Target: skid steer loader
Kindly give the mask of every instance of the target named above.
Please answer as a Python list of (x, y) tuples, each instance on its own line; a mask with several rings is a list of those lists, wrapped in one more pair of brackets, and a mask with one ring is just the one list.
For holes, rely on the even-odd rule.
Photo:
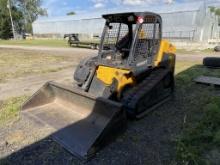
[(109, 141), (111, 136), (122, 131), (126, 126), (127, 118), (141, 118), (152, 110), (166, 101), (172, 94), (174, 90), (175, 47), (167, 41), (162, 39), (162, 20), (160, 16), (156, 14), (148, 12), (139, 12), (135, 13), (130, 13), (110, 14), (102, 16), (106, 21), (102, 36), (98, 55), (82, 61), (78, 66), (73, 77), (78, 84), (78, 88), (70, 86), (61, 85), (54, 82), (48, 82), (27, 101), (22, 105), (22, 114), (53, 127), (57, 131), (52, 135), (54, 139), (72, 153), (78, 157), (87, 159), (91, 157), (104, 145)]

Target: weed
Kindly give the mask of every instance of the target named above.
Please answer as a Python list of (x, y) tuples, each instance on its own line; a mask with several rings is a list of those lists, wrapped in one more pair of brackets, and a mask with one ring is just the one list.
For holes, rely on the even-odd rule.
[(23, 96), (19, 97), (11, 98), (5, 101), (1, 101), (0, 106), (0, 126), (8, 122), (8, 121), (12, 121), (18, 119), (19, 115), (19, 112), (21, 104), (27, 99), (27, 96)]
[(184, 129), (184, 130), (180, 136), (177, 140), (177, 149), (176, 147), (177, 157), (178, 161), (182, 163), (183, 164), (209, 164), (208, 160), (204, 159), (203, 156), (206, 152), (212, 150), (216, 145), (220, 145), (220, 98), (216, 97), (208, 98), (207, 96), (207, 100), (210, 102), (203, 107), (203, 113), (201, 120), (197, 121), (195, 125), (191, 123), (188, 124)]

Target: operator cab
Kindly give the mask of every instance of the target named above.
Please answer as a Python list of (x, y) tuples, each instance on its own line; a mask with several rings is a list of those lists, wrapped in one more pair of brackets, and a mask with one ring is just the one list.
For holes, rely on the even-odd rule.
[(151, 60), (158, 50), (161, 38), (161, 18), (159, 15), (152, 13), (146, 12), (144, 13), (129, 13), (115, 14), (103, 15), (103, 17), (106, 21), (105, 26), (102, 37), (101, 44), (99, 52), (99, 63), (110, 66), (115, 66), (123, 68), (128, 68), (141, 65), (146, 65), (146, 63), (150, 63)]

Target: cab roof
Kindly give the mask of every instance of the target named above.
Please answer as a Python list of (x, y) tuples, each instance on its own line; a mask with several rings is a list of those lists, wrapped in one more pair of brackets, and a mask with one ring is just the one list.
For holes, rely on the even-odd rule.
[[(110, 14), (106, 14), (102, 16), (103, 18), (110, 22), (116, 22), (131, 23), (136, 24), (137, 22), (137, 18), (140, 17), (141, 17), (148, 20), (146, 21), (149, 23), (154, 23), (156, 18), (158, 23), (161, 23), (162, 21), (162, 19), (160, 15), (152, 12), (129, 12), (127, 13), (118, 13)], [(133, 16), (133, 21), (131, 21), (131, 20)]]

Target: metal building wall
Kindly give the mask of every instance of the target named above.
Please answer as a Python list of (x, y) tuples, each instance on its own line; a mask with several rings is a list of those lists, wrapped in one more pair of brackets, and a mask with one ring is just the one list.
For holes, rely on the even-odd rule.
[(200, 11), (192, 11), (188, 12), (179, 12), (173, 13), (161, 14), (161, 15), (163, 19), (163, 36), (164, 38), (175, 39), (180, 39), (185, 40), (183, 39), (190, 40), (194, 40), (196, 37), (196, 29), (198, 26), (197, 22), (196, 21), (198, 16), (198, 12)]
[(219, 30), (218, 18), (212, 13), (208, 12), (206, 17), (204, 18), (204, 22), (202, 23), (204, 23), (202, 31), (203, 30), (204, 32), (202, 38), (202, 40), (211, 39), (219, 39), (219, 32), (218, 28)]
[[(46, 35), (50, 36), (61, 37), (65, 34), (72, 33), (86, 34), (89, 36), (96, 35), (100, 35), (102, 31), (104, 24), (104, 20), (101, 18), (98, 18), (94, 19), (75, 20), (59, 21), (60, 20), (55, 21), (35, 22), (33, 25), (33, 31), (35, 35)], [(178, 38), (186, 39), (194, 39), (195, 31), (197, 26), (196, 21), (198, 13), (197, 11), (194, 11), (190, 12), (183, 12), (169, 13), (161, 14), (161, 15), (163, 19), (163, 36), (166, 38), (180, 39)]]
[(69, 20), (63, 21), (58, 20), (52, 21), (48, 21), (42, 22), (44, 21), (39, 22), (35, 22), (33, 25), (33, 29), (34, 35), (42, 36), (46, 35), (45, 36), (63, 37), (65, 33), (66, 34), (75, 33), (86, 35), (89, 36), (98, 35), (102, 33), (102, 31), (104, 24), (104, 20), (100, 18), (96, 18), (94, 19), (73, 20)]
[[(215, 33), (215, 35), (219, 28), (214, 22), (214, 27), (211, 32), (212, 25), (215, 20), (211, 16), (203, 2), (195, 7), (196, 2), (191, 8), (187, 8), (187, 5), (183, 6), (173, 7), (169, 9), (169, 12), (164, 12), (165, 10), (157, 12), (162, 14), (161, 15), (163, 19), (163, 37), (166, 38), (176, 40), (206, 41), (211, 38), (211, 34)], [(39, 21), (33, 22), (33, 29), (34, 35), (44, 37), (63, 37), (64, 34), (75, 33), (79, 34), (85, 38), (92, 39), (94, 35), (101, 35), (104, 24), (104, 19), (100, 18), (99, 17), (101, 14), (95, 18), (90, 19), (86, 18), (67, 17), (55, 19), (50, 19)], [(145, 8), (141, 9), (138, 11), (145, 11)]]

